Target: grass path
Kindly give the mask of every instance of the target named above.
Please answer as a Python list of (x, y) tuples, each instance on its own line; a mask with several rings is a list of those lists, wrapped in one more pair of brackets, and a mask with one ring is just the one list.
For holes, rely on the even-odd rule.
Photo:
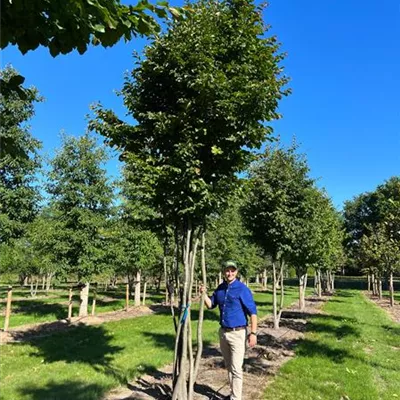
[[(160, 367), (172, 362), (174, 342), (173, 324), (170, 315), (166, 313), (107, 323), (97, 326), (82, 326), (46, 337), (34, 339), (28, 343), (11, 343), (1, 347), (0, 377), (2, 384), (0, 400), (28, 400), (98, 400), (110, 389), (123, 385), (136, 376), (151, 372)], [(203, 331), (203, 337), (207, 343), (217, 342), (218, 320), (218, 312), (214, 311), (206, 311), (206, 318)], [(271, 293), (254, 293), (260, 318), (271, 313)], [(287, 305), (295, 301), (298, 289), (290, 289), (286, 298)], [(194, 320), (197, 313), (194, 308), (193, 313)]]
[(264, 400), (391, 400), (400, 399), (400, 325), (394, 322), (379, 308), (359, 292), (353, 291), (339, 291), (337, 295), (326, 304), (323, 309), (326, 314), (313, 316), (307, 326), (307, 337), (299, 343), (296, 349), (296, 357), (283, 366), (275, 380), (266, 390)]

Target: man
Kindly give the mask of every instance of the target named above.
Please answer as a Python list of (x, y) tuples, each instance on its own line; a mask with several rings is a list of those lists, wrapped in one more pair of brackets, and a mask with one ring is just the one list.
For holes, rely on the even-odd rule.
[[(250, 347), (256, 346), (257, 340), (257, 315), (256, 306), (251, 292), (249, 288), (237, 279), (238, 269), (235, 261), (226, 261), (223, 266), (225, 281), (219, 285), (212, 295), (211, 298), (207, 296), (204, 286), (200, 287), (200, 292), (205, 294), (204, 300), (207, 308), (214, 308), (218, 305), (220, 312), (220, 323), (221, 327), (219, 333), (221, 350), (228, 373), (231, 391), (230, 400), (242, 400), (243, 372), (243, 364), (247, 340)], [(250, 316), (250, 331), (247, 335), (247, 317)]]

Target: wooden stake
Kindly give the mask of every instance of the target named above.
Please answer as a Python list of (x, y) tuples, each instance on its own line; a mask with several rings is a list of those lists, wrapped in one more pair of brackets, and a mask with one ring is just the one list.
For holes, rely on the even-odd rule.
[(72, 301), (73, 291), (71, 287), (69, 290), (69, 294), (68, 311), (68, 320), (70, 321), (72, 317)]
[(126, 306), (125, 311), (128, 311), (129, 309), (129, 283), (127, 283), (126, 286)]
[(8, 329), (11, 312), (12, 292), (12, 286), (9, 286), (7, 290), (8, 291), (7, 296), (6, 314), (5, 317), (4, 329), (5, 333)]

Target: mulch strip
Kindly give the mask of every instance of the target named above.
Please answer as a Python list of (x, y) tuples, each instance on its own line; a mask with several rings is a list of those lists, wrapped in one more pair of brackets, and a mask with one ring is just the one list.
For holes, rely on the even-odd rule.
[(385, 297), (381, 299), (375, 296), (373, 296), (368, 292), (365, 291), (364, 294), (367, 297), (376, 304), (384, 310), (386, 311), (386, 312), (392, 320), (398, 323), (400, 323), (400, 303), (395, 301), (395, 303), (393, 307), (390, 306), (390, 302), (389, 298)]

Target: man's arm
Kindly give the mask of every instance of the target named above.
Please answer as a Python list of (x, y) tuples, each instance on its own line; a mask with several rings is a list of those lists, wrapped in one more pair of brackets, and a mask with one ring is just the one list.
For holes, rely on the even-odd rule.
[(211, 298), (207, 295), (205, 286), (201, 285), (199, 289), (200, 293), (203, 294), (204, 294), (204, 302), (207, 308), (210, 309), (212, 308), (212, 302)]
[(257, 343), (257, 335), (256, 337), (257, 329), (257, 316), (256, 314), (252, 314), (250, 317), (250, 325), (251, 329), (250, 333), (248, 337), (248, 341), (249, 347), (254, 347)]

